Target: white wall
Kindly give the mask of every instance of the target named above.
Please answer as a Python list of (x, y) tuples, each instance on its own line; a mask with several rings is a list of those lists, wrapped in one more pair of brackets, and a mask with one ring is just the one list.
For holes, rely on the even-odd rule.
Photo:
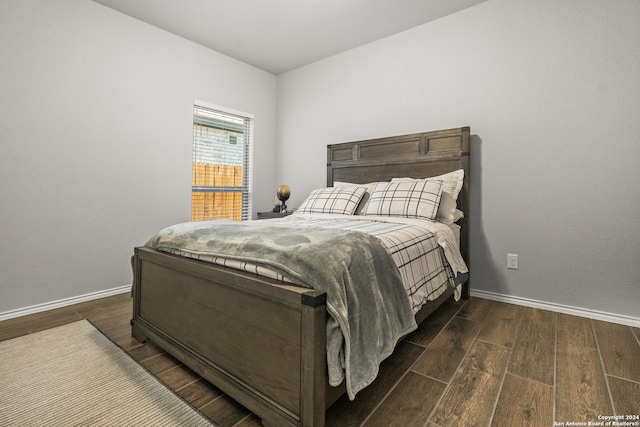
[(255, 209), (272, 206), (275, 180), (276, 108), (277, 77), (125, 16), (89, 0), (3, 0), (0, 4), (0, 313), (131, 284), (129, 259), (135, 246), (142, 245), (157, 229), (190, 219), (191, 130), (193, 101), (197, 99), (255, 114)]
[[(133, 249), (161, 227), (189, 219), (192, 103), (197, 99), (256, 114), (255, 211), (271, 206), (275, 186), (284, 182), (292, 187), (291, 207), (297, 206), (311, 189), (325, 184), (326, 144), (359, 139), (469, 125), (473, 134), (472, 185), (472, 276), (475, 289), (639, 317), (640, 235), (640, 169), (640, 78), (640, 3), (634, 0), (576, 2), (492, 0), (456, 14), (277, 77), (130, 18), (88, 0), (3, 0), (0, 4), (0, 313), (130, 284), (129, 258)], [(506, 270), (506, 252), (520, 253), (520, 271)]]
[[(311, 189), (325, 185), (326, 144), (469, 125), (472, 132), (472, 254), (471, 271), (473, 288), (512, 296), (636, 317), (640, 317), (640, 224), (640, 77), (640, 2), (633, 0), (606, 1), (494, 0), (374, 43), (281, 75), (278, 90), (278, 181), (292, 187), (291, 207), (297, 206)], [(506, 253), (520, 254), (520, 270), (506, 270)]]

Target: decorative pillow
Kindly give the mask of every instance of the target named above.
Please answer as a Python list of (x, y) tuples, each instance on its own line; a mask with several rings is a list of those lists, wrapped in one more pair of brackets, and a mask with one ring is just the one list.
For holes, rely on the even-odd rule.
[(360, 186), (344, 186), (342, 187), (335, 187), (321, 188), (313, 190), (304, 202), (298, 207), (297, 212), (306, 213), (344, 214), (349, 215), (353, 215), (367, 188)]
[[(425, 180), (439, 180), (443, 181), (443, 190), (441, 199), (436, 218), (437, 221), (447, 224), (454, 223), (463, 217), (463, 213), (457, 209), (457, 199), (463, 184), (464, 176), (464, 169), (437, 176), (428, 178)], [(416, 181), (416, 179), (410, 178), (393, 178), (390, 182), (407, 182)], [(425, 179), (420, 179), (420, 181)]]
[[(460, 191), (463, 185), (464, 179), (464, 172), (463, 168), (455, 171), (437, 176), (425, 178), (431, 180), (443, 180), (443, 191), (448, 192), (452, 196), (454, 200), (457, 200)], [(416, 180), (413, 178), (393, 178), (390, 182), (409, 181)]]
[(333, 183), (334, 187), (355, 186), (359, 186), (366, 187), (366, 191), (361, 200), (354, 214), (357, 215), (364, 215), (372, 190), (373, 192), (373, 188), (378, 182), (373, 182), (365, 184), (359, 184), (343, 182), (336, 181)]
[(384, 183), (379, 183), (375, 185), (368, 204), (366, 208), (365, 215), (396, 216), (410, 218), (423, 218), (431, 220), (435, 219), (440, 202), (443, 182), (438, 180), (415, 180), (411, 181), (407, 181)]

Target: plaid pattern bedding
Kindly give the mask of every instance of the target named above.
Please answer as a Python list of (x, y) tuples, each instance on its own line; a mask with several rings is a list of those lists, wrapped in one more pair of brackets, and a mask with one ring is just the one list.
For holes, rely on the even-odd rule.
[(431, 220), (435, 219), (440, 202), (442, 190), (442, 181), (422, 180), (415, 180), (410, 182), (406, 182), (402, 181), (398, 182), (382, 183), (375, 184), (368, 204), (366, 208), (366, 215), (379, 215), (394, 216), (410, 218), (425, 218)]
[[(418, 311), (425, 302), (435, 299), (446, 291), (448, 286), (455, 286), (454, 277), (451, 267), (432, 232), (425, 228), (414, 223), (394, 222), (387, 222), (380, 218), (375, 219), (351, 216), (320, 216), (296, 214), (284, 218), (272, 219), (266, 221), (298, 226), (321, 227), (352, 230), (368, 233), (380, 239), (391, 255), (399, 270), (414, 313)], [(280, 280), (291, 282), (289, 279), (272, 270), (249, 263), (211, 256), (180, 253), (182, 255)]]
[(335, 187), (321, 188), (314, 190), (304, 202), (298, 207), (298, 212), (305, 213), (310, 213), (343, 214), (352, 215), (356, 209), (367, 188), (360, 186), (348, 186), (346, 187)]

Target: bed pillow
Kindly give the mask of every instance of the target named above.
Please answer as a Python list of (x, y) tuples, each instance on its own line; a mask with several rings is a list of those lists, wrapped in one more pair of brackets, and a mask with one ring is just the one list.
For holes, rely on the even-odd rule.
[(443, 182), (439, 180), (414, 180), (385, 183), (379, 183), (375, 185), (365, 211), (365, 215), (395, 216), (409, 218), (420, 218), (434, 220), (436, 216), (440, 202), (442, 191)]
[[(426, 180), (439, 180), (443, 181), (443, 191), (436, 219), (438, 221), (447, 224), (451, 224), (461, 219), (464, 215), (457, 207), (457, 199), (462, 187), (464, 178), (464, 170), (462, 169), (434, 177), (426, 178)], [(393, 178), (390, 182), (408, 182), (415, 181), (415, 178)]]
[(436, 221), (449, 225), (456, 222), (460, 219), (464, 217), (463, 212), (457, 208), (457, 201), (452, 197), (450, 193), (443, 190), (440, 203), (436, 217)]
[(373, 182), (365, 184), (359, 184), (344, 182), (336, 181), (332, 184), (336, 187), (355, 186), (359, 186), (366, 187), (366, 191), (361, 200), (354, 214), (357, 215), (364, 215), (372, 190), (373, 192), (373, 188), (378, 182)]
[[(448, 192), (456, 201), (463, 185), (464, 179), (464, 169), (460, 169), (455, 171), (437, 176), (425, 178), (431, 180), (443, 180), (443, 191)], [(416, 179), (414, 178), (393, 178), (390, 182), (407, 181), (411, 181)]]
[(353, 215), (356, 209), (367, 189), (362, 186), (343, 186), (341, 187), (334, 187), (320, 188), (313, 190), (304, 202), (298, 208), (296, 212), (305, 213), (340, 214)]

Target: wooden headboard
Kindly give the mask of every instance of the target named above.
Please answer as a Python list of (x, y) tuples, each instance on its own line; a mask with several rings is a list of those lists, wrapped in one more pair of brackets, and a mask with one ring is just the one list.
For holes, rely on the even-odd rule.
[[(460, 220), (461, 252), (468, 266), (470, 266), (469, 231), (470, 217), (469, 189), (470, 127), (457, 128), (397, 136), (327, 145), (327, 185), (332, 186), (335, 181), (363, 184), (380, 181), (387, 181), (395, 177), (425, 178), (442, 174), (460, 169), (464, 170), (464, 183), (458, 198), (458, 207), (464, 214), (464, 218)], [(468, 295), (469, 286), (465, 286), (464, 294)]]

